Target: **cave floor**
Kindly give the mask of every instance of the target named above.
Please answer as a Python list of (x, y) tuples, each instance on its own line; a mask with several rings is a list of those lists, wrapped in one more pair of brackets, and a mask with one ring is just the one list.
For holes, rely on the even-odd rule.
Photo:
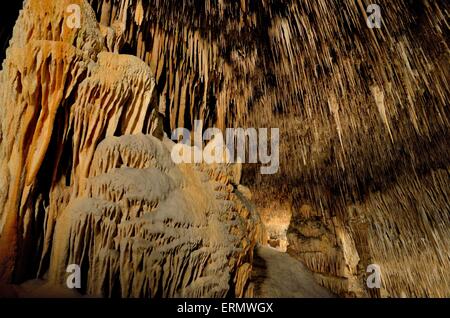
[[(252, 280), (254, 287), (254, 297), (259, 298), (331, 298), (336, 296), (315, 281), (312, 273), (299, 261), (292, 257), (288, 254), (277, 250), (271, 247), (258, 245), (255, 249), (255, 253), (253, 265)], [(7, 297), (19, 297), (32, 298), (36, 297), (61, 298), (76, 298), (82, 296), (74, 291), (69, 291), (65, 288), (52, 286), (41, 280), (32, 280), (20, 285), (10, 285), (9, 293), (5, 293), (6, 289), (0, 288), (0, 296)]]
[(255, 250), (255, 256), (253, 266), (252, 280), (255, 286), (254, 296), (262, 298), (330, 298), (337, 297), (320, 285), (315, 281), (312, 274), (303, 264), (286, 253), (278, 251), (270, 247), (262, 246), (258, 246)]

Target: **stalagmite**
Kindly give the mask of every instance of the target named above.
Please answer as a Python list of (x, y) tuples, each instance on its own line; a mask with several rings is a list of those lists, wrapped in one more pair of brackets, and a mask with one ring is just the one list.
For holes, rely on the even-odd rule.
[[(251, 254), (254, 244), (249, 239), (255, 235), (257, 220), (231, 191), (229, 177), (223, 174), (204, 176), (207, 172), (200, 167), (196, 170), (187, 165), (182, 167), (170, 164), (169, 141), (163, 143), (155, 137), (142, 135), (108, 137), (99, 144), (94, 155), (92, 172), (87, 181), (84, 193), (70, 203), (60, 216), (55, 231), (55, 241), (49, 271), (51, 281), (64, 283), (67, 264), (89, 264), (85, 289), (88, 294), (111, 297), (118, 293), (123, 297), (224, 297), (230, 293), (238, 297), (246, 295), (251, 267)], [(235, 285), (235, 289), (230, 291), (230, 279)]]
[[(135, 56), (118, 54), (123, 30), (115, 24), (111, 28), (97, 23), (92, 10), (85, 1), (45, 1), (29, 0), (20, 13), (0, 76), (1, 121), (0, 176), (1, 187), (0, 234), (0, 283), (19, 283), (36, 278), (47, 278), (50, 284), (65, 286), (68, 266), (73, 264), (82, 267), (84, 274), (80, 292), (95, 296), (148, 297), (200, 297), (251, 296), (250, 276), (253, 251), (258, 236), (259, 220), (254, 208), (237, 189), (232, 168), (187, 165), (177, 166), (171, 161), (170, 150), (173, 145), (164, 135), (155, 80), (149, 66)], [(81, 28), (72, 29), (63, 21), (68, 4), (81, 7)], [(111, 8), (103, 10), (106, 16)]]

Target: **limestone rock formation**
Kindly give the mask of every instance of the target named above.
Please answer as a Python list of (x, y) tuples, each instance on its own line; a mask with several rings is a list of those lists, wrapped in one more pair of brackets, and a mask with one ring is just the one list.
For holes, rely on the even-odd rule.
[[(449, 213), (449, 170), (442, 169), (420, 178), (416, 176), (403, 176), (397, 184), (386, 190), (371, 194), (366, 201), (347, 207), (345, 218), (329, 217), (318, 212), (306, 205), (295, 211), (288, 234), (289, 244), (288, 251), (303, 261), (308, 267), (314, 271), (319, 282), (339, 294), (349, 296), (408, 297), (449, 297), (450, 276), (448, 272), (450, 261), (448, 246), (450, 238), (449, 233), (450, 222)], [(366, 288), (367, 268), (371, 263), (380, 266), (382, 282), (381, 289), (370, 290)]]
[[(0, 76), (0, 190), (0, 282), (19, 283), (36, 278), (46, 278), (51, 283), (65, 285), (66, 267), (71, 263), (81, 266), (83, 272), (82, 293), (99, 296), (144, 297), (215, 297), (251, 295), (252, 289), (249, 283), (253, 253), (258, 227), (258, 218), (252, 206), (236, 188), (233, 168), (225, 166), (175, 165), (170, 158), (171, 142), (163, 137), (159, 103), (154, 77), (149, 67), (137, 57), (117, 53), (120, 46), (120, 30), (106, 30), (97, 23), (94, 12), (86, 1), (28, 0), (25, 4), (16, 24)], [(80, 10), (80, 26), (74, 28), (67, 24), (67, 6), (76, 4)]]
[[(340, 296), (401, 297), (450, 296), (450, 207), (449, 202), (450, 132), (450, 74), (449, 25), (450, 3), (444, 0), (388, 1), (381, 2), (382, 28), (367, 27), (369, 0), (346, 1), (336, 0), (201, 1), (107, 0), (27, 0), (15, 27), (0, 74), (0, 279), (17, 282), (44, 276), (53, 267), (52, 281), (61, 282), (62, 264), (68, 260), (88, 262), (91, 280), (87, 292), (114, 296), (119, 284), (121, 296), (224, 295), (226, 287), (219, 267), (235, 278), (227, 283), (236, 296), (252, 291), (246, 280), (251, 269), (252, 247), (256, 241), (265, 243), (272, 228), (252, 227), (253, 202), (269, 216), (279, 210), (293, 212), (287, 235), (287, 251), (313, 271), (318, 282)], [(216, 166), (172, 167), (164, 160), (165, 135), (180, 126), (191, 130), (195, 120), (203, 120), (205, 127), (280, 128), (280, 170), (276, 175), (261, 176), (257, 165), (226, 167)], [(227, 197), (226, 204), (213, 215), (201, 202), (179, 203), (183, 209), (194, 209), (201, 215), (220, 219), (226, 209), (235, 210), (227, 220), (206, 227), (217, 234), (230, 225), (230, 237), (238, 238), (236, 243), (220, 245), (219, 254), (238, 248), (240, 252), (215, 259), (214, 264), (202, 265), (203, 251), (215, 246), (211, 238), (196, 230), (203, 241), (197, 260), (188, 264), (195, 270), (206, 269), (197, 278), (206, 285), (168, 280), (156, 267), (178, 268), (179, 264), (163, 265), (152, 247), (170, 240), (173, 223), (160, 225), (169, 231), (133, 242), (132, 238), (149, 232), (145, 211), (152, 210), (161, 218), (159, 206), (190, 197), (191, 191), (208, 194), (211, 207)], [(118, 250), (137, 270), (151, 265), (139, 259), (154, 259), (155, 268), (148, 273), (164, 284), (144, 293), (149, 276), (132, 276), (117, 255)], [(69, 28), (66, 22), (68, 4), (81, 6), (81, 28)], [(381, 289), (370, 289), (366, 283), (370, 264), (379, 265), (382, 277)], [(225, 192), (217, 198), (211, 189), (218, 180)], [(208, 285), (213, 267), (217, 265), (217, 285)], [(82, 230), (92, 234), (87, 241), (92, 247), (79, 242)], [(159, 179), (161, 187), (157, 192), (145, 176)], [(54, 235), (70, 236), (70, 240), (54, 245)], [(186, 211), (186, 224), (203, 225)], [(128, 208), (127, 190), (136, 194)], [(0, 26), (2, 45), (8, 33)], [(94, 228), (97, 219), (106, 225)], [(145, 178), (139, 185), (130, 181)], [(269, 217), (266, 224), (279, 221)], [(202, 292), (199, 285), (211, 288)], [(122, 185), (117, 179), (129, 180)]]
[[(248, 290), (248, 282), (251, 266), (257, 220), (233, 191), (229, 176), (219, 170), (206, 167), (179, 166), (172, 163), (168, 147), (155, 137), (144, 135), (129, 135), (120, 137), (108, 137), (99, 144), (95, 152), (86, 186), (76, 199), (71, 202), (59, 217), (55, 232), (55, 239), (49, 273), (51, 281), (64, 283), (66, 264), (81, 264), (86, 267), (86, 292), (91, 295), (113, 296), (119, 292), (121, 297), (223, 297), (228, 295), (243, 296)], [(230, 280), (235, 288), (230, 290)]]
[(361, 297), (365, 296), (364, 277), (358, 277), (358, 270), (363, 271), (366, 269), (359, 269), (360, 257), (356, 248), (354, 240), (348, 234), (345, 228), (338, 218), (325, 219), (308, 205), (303, 205), (293, 216), (288, 232), (288, 242), (289, 240), (288, 252), (299, 259), (309, 268), (313, 270), (316, 280), (329, 289), (342, 296), (357, 297)]
[[(285, 252), (287, 251), (288, 244), (287, 233), (291, 220), (292, 216), (291, 204), (288, 202), (276, 202), (272, 201), (271, 204), (261, 206), (265, 206), (259, 209), (262, 224), (264, 225), (265, 232), (265, 236), (264, 243), (266, 243), (270, 246), (280, 251)], [(260, 198), (254, 198), (257, 200)]]

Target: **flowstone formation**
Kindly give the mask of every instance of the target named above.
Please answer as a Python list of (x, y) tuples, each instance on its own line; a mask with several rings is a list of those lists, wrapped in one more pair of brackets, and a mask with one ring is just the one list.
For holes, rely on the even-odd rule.
[(133, 297), (216, 297), (252, 295), (247, 285), (250, 274), (257, 223), (257, 219), (237, 196), (226, 169), (212, 169), (202, 166), (176, 166), (171, 162), (169, 153), (170, 141), (166, 140), (167, 145), (150, 135), (129, 135), (120, 137), (108, 137), (99, 144), (95, 152), (86, 186), (76, 199), (72, 200), (59, 217), (55, 232), (55, 239), (50, 268), (50, 280), (64, 283), (66, 264), (82, 264), (86, 272), (87, 294), (94, 295)]
[[(232, 166), (174, 165), (170, 156), (172, 142), (163, 136), (159, 102), (154, 78), (149, 67), (136, 56), (116, 54), (120, 45), (120, 28), (113, 29), (97, 24), (94, 12), (86, 1), (29, 0), (25, 2), (15, 27), (0, 75), (0, 107), (1, 129), (0, 142), (0, 283), (18, 283), (37, 278), (43, 278), (54, 284), (66, 284), (66, 267), (74, 263), (82, 269), (82, 285), (79, 292), (94, 296), (149, 297), (199, 297), (252, 296), (252, 288), (249, 279), (259, 220), (252, 205), (238, 189)], [(80, 7), (81, 21), (79, 28), (71, 28), (66, 22), (68, 5)]]
[[(188, 263), (203, 269), (200, 277), (210, 277), (216, 265), (230, 275), (227, 295), (252, 293), (246, 278), (251, 270), (252, 248), (256, 241), (272, 244), (304, 263), (318, 282), (340, 297), (450, 297), (450, 132), (450, 59), (449, 40), (450, 2), (445, 0), (385, 1), (381, 3), (381, 29), (367, 27), (369, 0), (304, 0), (230, 1), (130, 0), (46, 1), (28, 0), (16, 24), (0, 76), (0, 275), (3, 281), (20, 282), (37, 277), (50, 277), (55, 282), (62, 281), (62, 264), (68, 261), (81, 262), (92, 281), (85, 287), (88, 293), (110, 295), (138, 295), (145, 289), (148, 295), (201, 295), (199, 289), (175, 282), (182, 276), (165, 276), (165, 269), (182, 266), (162, 264), (153, 247), (169, 238), (168, 233), (149, 243), (145, 213), (136, 212), (134, 204), (162, 215), (158, 207), (174, 198), (188, 198), (187, 189), (196, 189), (199, 199), (182, 206), (204, 214), (204, 219), (222, 217), (203, 205), (200, 193), (209, 193), (218, 172), (230, 201), (236, 210), (219, 225), (207, 224), (219, 236), (218, 226), (231, 227), (229, 233), (242, 243), (225, 243), (219, 249), (228, 256), (204, 267), (194, 260)], [(127, 161), (131, 170), (122, 170), (122, 156), (136, 151), (136, 158), (161, 155), (157, 143), (172, 148), (164, 136), (180, 126), (192, 131), (195, 120), (202, 120), (205, 127), (280, 128), (280, 167), (276, 175), (262, 176), (257, 164), (240, 167), (170, 166), (161, 158), (147, 163)], [(148, 291), (149, 277), (132, 275), (116, 250), (138, 269), (152, 266), (138, 259), (151, 259), (164, 270), (149, 271), (166, 283)], [(132, 193), (140, 193), (132, 200), (126, 197), (116, 178), (139, 180), (145, 175), (160, 179), (163, 192), (124, 183)], [(80, 28), (70, 29), (66, 23), (68, 4), (79, 4), (82, 14)], [(368, 288), (367, 280), (372, 265), (380, 269), (381, 288)], [(114, 138), (137, 134), (142, 153), (126, 141), (126, 146), (116, 146)], [(224, 295), (225, 278), (217, 268), (217, 284), (204, 295)], [(251, 200), (261, 212), (268, 229), (253, 224)], [(198, 250), (212, 249), (214, 238), (200, 235), (204, 241)], [(207, 181), (202, 175), (206, 168), (216, 171)], [(3, 46), (8, 35), (1, 25), (0, 41)], [(80, 230), (93, 234), (82, 244)], [(55, 235), (71, 236), (55, 244)], [(101, 154), (119, 162), (100, 161)], [(241, 186), (234, 170), (242, 171)], [(210, 203), (223, 200), (207, 195)], [(96, 220), (105, 226), (93, 229)], [(146, 177), (141, 183), (153, 187)], [(185, 220), (190, 224), (204, 224), (193, 220)], [(172, 220), (163, 227), (173, 228)]]

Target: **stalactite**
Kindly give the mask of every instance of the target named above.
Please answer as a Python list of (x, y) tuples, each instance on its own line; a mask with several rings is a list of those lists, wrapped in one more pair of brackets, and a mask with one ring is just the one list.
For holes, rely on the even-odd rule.
[[(134, 267), (151, 254), (133, 253), (134, 242), (108, 242), (117, 229), (106, 220), (118, 217), (130, 205), (137, 221), (143, 210), (134, 206), (153, 208), (154, 200), (149, 197), (142, 201), (129, 198), (120, 206), (124, 190), (114, 183), (117, 173), (129, 178), (134, 173), (120, 167), (122, 163), (165, 181), (175, 177), (175, 187), (182, 187), (164, 158), (161, 144), (122, 136), (125, 145), (117, 145), (114, 135), (152, 133), (165, 143), (163, 135), (178, 127), (192, 128), (194, 120), (204, 120), (204, 127), (280, 127), (280, 170), (275, 176), (260, 176), (258, 166), (197, 167), (192, 179), (195, 190), (217, 186), (224, 193), (214, 194), (219, 211), (233, 210), (232, 187), (239, 187), (237, 180), (247, 184), (262, 209), (281, 198), (292, 203), (293, 215), (289, 236), (290, 252), (315, 272), (317, 280), (341, 296), (448, 296), (449, 236), (448, 176), (449, 160), (449, 1), (391, 1), (381, 3), (382, 29), (368, 29), (366, 8), (371, 1), (289, 0), (248, 1), (108, 0), (69, 1), (81, 5), (83, 22), (80, 29), (69, 29), (64, 22), (66, 1), (46, 1), (28, 0), (19, 18), (0, 75), (1, 124), (0, 171), (0, 255), (0, 277), (12, 280), (37, 272), (42, 276), (48, 267), (54, 229), (60, 211), (81, 215), (59, 231), (73, 234), (72, 249), (62, 250), (59, 256), (79, 260), (83, 252), (95, 253), (90, 292), (109, 295), (117, 284), (108, 275), (119, 272), (123, 295), (136, 295), (152, 284), (146, 275), (133, 278), (116, 252), (105, 253), (107, 243), (132, 258)], [(192, 276), (223, 271), (226, 247), (211, 256), (213, 266), (207, 260), (209, 249), (183, 250), (183, 255), (196, 254), (195, 261), (174, 257), (150, 272), (158, 282), (166, 268), (176, 268), (187, 275), (162, 286), (151, 286), (152, 296), (175, 295), (179, 285), (188, 296), (225, 295), (224, 275), (216, 282), (191, 281)], [(241, 233), (253, 233), (247, 209), (238, 210), (244, 221), (235, 223), (222, 213), (220, 221), (228, 224), (243, 252), (232, 254), (234, 259), (251, 258), (252, 241), (243, 240)], [(30, 246), (16, 232), (25, 218), (45, 214), (44, 242)], [(366, 265), (379, 262), (383, 271), (383, 289), (370, 292), (364, 285)], [(235, 295), (242, 295), (251, 289), (245, 282), (250, 270), (248, 259), (231, 268), (242, 278), (234, 280)], [(32, 249), (38, 250), (39, 268), (14, 267)], [(120, 228), (120, 237), (135, 234), (136, 225), (132, 222)], [(171, 245), (160, 234), (148, 232), (155, 242)], [(180, 203), (185, 194), (166, 189)], [(99, 217), (105, 219), (105, 228), (95, 231)], [(81, 244), (81, 234), (96, 233)], [(111, 145), (101, 144), (106, 137)]]
[[(67, 265), (78, 264), (85, 270), (82, 292), (88, 295), (134, 297), (200, 297), (251, 296), (252, 288), (249, 281), (254, 247), (259, 227), (259, 220), (255, 210), (239, 191), (236, 170), (232, 166), (200, 167), (193, 165), (175, 166), (169, 153), (173, 143), (164, 136), (161, 110), (154, 76), (148, 65), (136, 56), (119, 54), (126, 18), (110, 27), (98, 25), (93, 11), (85, 1), (29, 0), (20, 13), (0, 76), (1, 133), (0, 162), (0, 284), (7, 282), (20, 283), (30, 279), (47, 277), (51, 284), (64, 285)], [(80, 28), (69, 28), (65, 22), (66, 9), (69, 4), (81, 7)], [(105, 6), (101, 16), (103, 21), (116, 10), (113, 6)], [(142, 21), (144, 13), (142, 7), (136, 22)]]

